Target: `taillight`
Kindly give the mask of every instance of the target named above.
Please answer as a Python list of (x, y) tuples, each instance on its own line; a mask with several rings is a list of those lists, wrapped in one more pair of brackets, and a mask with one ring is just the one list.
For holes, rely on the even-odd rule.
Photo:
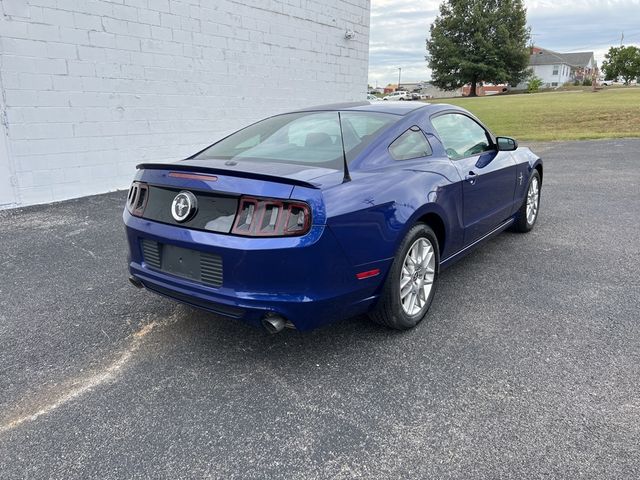
[(311, 215), (309, 206), (303, 202), (255, 198), (251, 197), (241, 197), (237, 215), (233, 226), (232, 233), (238, 235), (259, 237), (276, 236), (298, 236), (306, 234), (311, 228)]
[(148, 185), (140, 182), (133, 182), (130, 188), (126, 204), (128, 212), (135, 216), (141, 217), (144, 211), (148, 198)]

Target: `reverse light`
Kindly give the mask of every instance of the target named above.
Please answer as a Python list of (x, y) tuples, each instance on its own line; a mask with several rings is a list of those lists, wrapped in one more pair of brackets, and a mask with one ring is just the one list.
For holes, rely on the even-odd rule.
[(305, 203), (296, 201), (289, 201), (248, 197), (241, 197), (237, 214), (231, 233), (238, 235), (256, 237), (299, 236), (306, 234), (311, 228), (311, 215), (309, 206)]
[(134, 181), (129, 189), (126, 206), (129, 213), (140, 218), (142, 216), (148, 200), (148, 185), (145, 183)]

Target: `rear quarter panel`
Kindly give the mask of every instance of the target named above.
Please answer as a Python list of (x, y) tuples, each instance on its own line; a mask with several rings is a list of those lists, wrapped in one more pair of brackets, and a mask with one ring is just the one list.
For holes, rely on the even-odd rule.
[(413, 161), (396, 162), (387, 167), (369, 171), (362, 171), (352, 174), (353, 181), (327, 189), (323, 193), (328, 226), (334, 233), (350, 261), (357, 266), (388, 260), (394, 257), (399, 243), (409, 229), (424, 215), (435, 212), (444, 221), (446, 241), (443, 256), (456, 249), (462, 242), (460, 223), (461, 213), (461, 186), (454, 168), (447, 159), (426, 158)]

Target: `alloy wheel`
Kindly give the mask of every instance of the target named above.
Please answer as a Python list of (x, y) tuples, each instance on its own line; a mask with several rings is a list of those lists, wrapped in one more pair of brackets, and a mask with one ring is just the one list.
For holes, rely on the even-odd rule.
[(533, 224), (536, 218), (538, 210), (539, 204), (539, 184), (538, 179), (534, 177), (532, 180), (528, 190), (527, 197), (526, 218), (529, 225)]
[(414, 242), (409, 249), (404, 259), (401, 273), (399, 293), (402, 307), (405, 313), (410, 316), (417, 315), (424, 308), (429, 298), (435, 277), (435, 254), (432, 243), (426, 238), (421, 237)]

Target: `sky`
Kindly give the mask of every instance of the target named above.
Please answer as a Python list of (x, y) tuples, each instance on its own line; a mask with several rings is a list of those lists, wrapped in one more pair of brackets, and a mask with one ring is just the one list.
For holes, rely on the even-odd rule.
[[(525, 0), (528, 24), (531, 28), (533, 42), (538, 46), (563, 53), (582, 51), (594, 51), (599, 66), (602, 62), (609, 46), (619, 46), (622, 33), (624, 33), (624, 44), (640, 46), (640, 0)], [(398, 67), (402, 68), (401, 83), (427, 80), (431, 78), (425, 59), (425, 41), (431, 24), (437, 15), (441, 0), (371, 0), (370, 56), (369, 61), (369, 84), (376, 87), (398, 82)]]

